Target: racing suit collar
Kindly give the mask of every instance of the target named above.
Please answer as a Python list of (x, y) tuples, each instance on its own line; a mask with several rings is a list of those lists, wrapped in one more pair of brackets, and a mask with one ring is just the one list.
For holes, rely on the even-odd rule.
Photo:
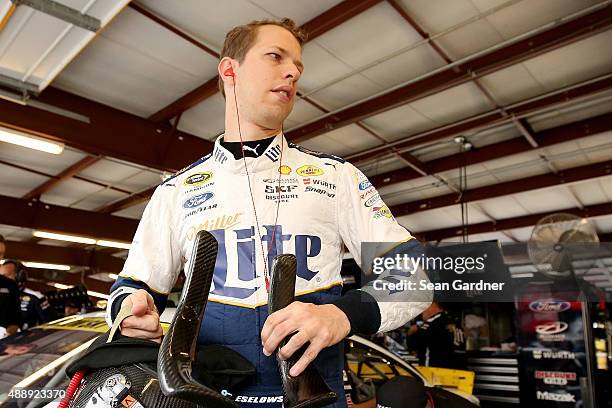
[[(276, 169), (280, 166), (281, 146), (283, 147), (282, 155), (287, 158), (288, 143), (281, 131), (269, 145), (265, 151), (258, 157), (246, 157), (246, 161), (249, 173), (255, 173), (272, 169)], [(235, 174), (246, 174), (244, 163), (242, 157), (235, 159), (232, 153), (220, 143), (224, 135), (221, 135), (216, 139), (213, 151), (212, 156), (216, 166), (220, 169)]]

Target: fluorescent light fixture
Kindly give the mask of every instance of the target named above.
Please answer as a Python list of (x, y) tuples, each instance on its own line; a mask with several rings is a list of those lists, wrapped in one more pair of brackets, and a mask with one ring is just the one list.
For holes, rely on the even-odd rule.
[(118, 275), (113, 273), (109, 273), (108, 276), (110, 278), (114, 280), (116, 280), (118, 277)]
[(23, 265), (29, 268), (41, 269), (45, 269), (58, 270), (67, 271), (71, 269), (72, 268), (68, 265), (54, 264), (47, 263), (33, 262), (23, 262)]
[(100, 246), (110, 247), (114, 248), (123, 249), (130, 249), (131, 244), (129, 243), (115, 241), (101, 240), (97, 240), (96, 244)]
[(97, 244), (95, 239), (78, 236), (46, 232), (42, 231), (34, 231), (33, 236), (41, 238), (59, 240), (78, 243), (89, 244)]
[(67, 285), (53, 282), (54, 283), (50, 283), (50, 285), (58, 289), (63, 290), (72, 288), (75, 287), (71, 285)]
[(89, 296), (96, 297), (104, 299), (109, 299), (109, 295), (108, 294), (104, 294), (99, 292), (93, 291), (88, 290), (87, 293)]
[(38, 137), (26, 134), (15, 130), (4, 128), (0, 128), (0, 141), (9, 143), (32, 149), (54, 154), (61, 154), (65, 148), (63, 143), (54, 142)]

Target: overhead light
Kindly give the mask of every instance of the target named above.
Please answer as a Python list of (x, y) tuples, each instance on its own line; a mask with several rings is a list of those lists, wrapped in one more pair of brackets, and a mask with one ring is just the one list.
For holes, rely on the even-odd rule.
[(49, 284), (57, 289), (63, 290), (68, 289), (70, 289), (74, 287), (75, 286), (69, 285), (67, 285), (59, 283), (51, 282), (53, 283), (49, 283)]
[(104, 299), (109, 299), (109, 295), (108, 294), (104, 294), (99, 292), (93, 291), (88, 290), (87, 293), (90, 296), (96, 297)]
[(45, 269), (58, 270), (67, 271), (71, 269), (72, 268), (68, 265), (56, 264), (45, 263), (35, 262), (23, 262), (23, 265), (29, 268), (41, 269)]
[(0, 128), (0, 141), (9, 143), (32, 149), (54, 154), (61, 154), (64, 149), (64, 143), (54, 142), (38, 137), (26, 134), (15, 130), (4, 128)]
[(62, 234), (53, 233), (41, 231), (34, 231), (33, 236), (41, 238), (44, 238), (65, 241), (78, 243), (89, 244), (96, 244), (96, 240), (91, 238)]
[(96, 243), (97, 245), (102, 246), (115, 248), (122, 249), (130, 249), (131, 244), (129, 243), (115, 241), (103, 240), (97, 240)]
[(114, 280), (117, 280), (118, 276), (118, 275), (113, 273), (109, 273), (108, 276), (110, 278)]

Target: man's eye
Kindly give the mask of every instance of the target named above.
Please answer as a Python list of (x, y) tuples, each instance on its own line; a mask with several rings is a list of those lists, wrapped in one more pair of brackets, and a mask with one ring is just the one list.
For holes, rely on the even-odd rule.
[(276, 60), (280, 60), (281, 58), (281, 56), (279, 54), (275, 53), (269, 53), (268, 55), (272, 56), (272, 58)]

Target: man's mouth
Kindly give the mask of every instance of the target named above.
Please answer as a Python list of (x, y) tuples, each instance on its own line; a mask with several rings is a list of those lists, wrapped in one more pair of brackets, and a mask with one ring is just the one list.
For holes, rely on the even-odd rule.
[(293, 89), (289, 86), (280, 86), (275, 88), (271, 91), (278, 95), (281, 100), (285, 102), (289, 102), (290, 101), (293, 94)]

